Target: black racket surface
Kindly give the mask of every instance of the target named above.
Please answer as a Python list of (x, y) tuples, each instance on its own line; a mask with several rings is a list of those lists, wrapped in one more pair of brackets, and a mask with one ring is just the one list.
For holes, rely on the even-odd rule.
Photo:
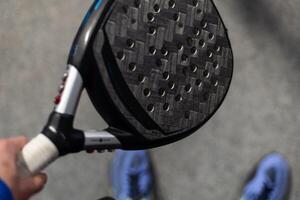
[(97, 110), (108, 123), (112, 127), (132, 134), (139, 138), (138, 142), (122, 141), (130, 143), (130, 148), (151, 147), (169, 143), (187, 136), (198, 129), (215, 113), (222, 103), (228, 91), (231, 82), (233, 71), (233, 55), (226, 28), (212, 0), (117, 0), (107, 2), (103, 11), (100, 25), (92, 45), (92, 51), (95, 61), (96, 68), (93, 72), (94, 79), (99, 81), (87, 81), (86, 88)]

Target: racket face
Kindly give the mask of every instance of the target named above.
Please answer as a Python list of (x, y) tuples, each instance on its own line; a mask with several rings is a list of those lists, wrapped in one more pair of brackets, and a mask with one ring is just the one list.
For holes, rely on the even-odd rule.
[(132, 133), (139, 139), (137, 143), (122, 140), (124, 146), (129, 149), (154, 147), (173, 142), (187, 136), (195, 131), (208, 121), (221, 105), (228, 91), (231, 82), (233, 71), (233, 58), (232, 51), (225, 26), (215, 6), (211, 0), (116, 0), (105, 4), (106, 8), (101, 14), (101, 24), (97, 30), (92, 46), (92, 55), (95, 60), (93, 78), (98, 80), (86, 84), (87, 90), (96, 108), (106, 121), (113, 127)]

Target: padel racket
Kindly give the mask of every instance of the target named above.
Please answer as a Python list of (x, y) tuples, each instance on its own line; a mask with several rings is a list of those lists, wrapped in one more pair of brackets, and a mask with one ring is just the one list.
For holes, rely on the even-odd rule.
[[(40, 134), (25, 146), (20, 157), (20, 168), (27, 173), (35, 173), (43, 169), (58, 157), (84, 150), (106, 150), (122, 148), (126, 150), (151, 148), (172, 143), (192, 134), (211, 118), (223, 102), (229, 88), (233, 72), (233, 56), (226, 28), (212, 0), (97, 0), (93, 4), (84, 19), (71, 49), (66, 72), (63, 77), (59, 93), (55, 100), (55, 107), (46, 125)], [(83, 89), (86, 89), (93, 104), (98, 112), (110, 127), (102, 131), (81, 131), (73, 128), (73, 122), (78, 103)]]

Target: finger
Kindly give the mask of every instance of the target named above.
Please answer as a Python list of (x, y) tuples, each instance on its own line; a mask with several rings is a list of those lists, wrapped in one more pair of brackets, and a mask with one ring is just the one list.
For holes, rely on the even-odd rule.
[(21, 187), (20, 185), (21, 191), (21, 192), (23, 195), (24, 196), (31, 196), (41, 191), (44, 187), (47, 181), (47, 175), (43, 173), (40, 173), (32, 177), (28, 178), (25, 180), (21, 181)]
[(25, 136), (20, 136), (16, 137), (10, 138), (6, 141), (11, 145), (9, 145), (11, 149), (15, 154), (19, 153), (26, 144), (27, 144), (28, 140)]
[(40, 191), (41, 190), (42, 190), (46, 183), (48, 178), (46, 174), (44, 173), (40, 173), (36, 175), (33, 178), (33, 186), (32, 188), (35, 193)]
[(10, 161), (11, 162), (15, 162), (17, 158), (19, 153), (27, 142), (27, 138), (22, 136), (18, 137), (10, 138), (8, 139), (4, 139), (0, 140), (0, 147), (1, 157), (0, 162), (1, 160), (6, 162)]

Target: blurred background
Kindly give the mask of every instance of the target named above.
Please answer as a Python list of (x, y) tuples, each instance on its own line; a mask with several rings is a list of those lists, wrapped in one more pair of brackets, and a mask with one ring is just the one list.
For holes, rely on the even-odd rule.
[[(152, 150), (161, 189), (166, 200), (200, 199), (207, 200), (214, 200), (218, 199), (231, 200), (237, 199), (243, 182), (254, 165), (264, 154), (274, 151), (282, 152), (289, 161), (293, 171), (293, 186), (291, 200), (299, 199), (300, 193), (300, 66), (300, 0), (214, 0), (229, 31), (235, 58), (235, 70), (231, 89), (222, 107), (212, 119), (196, 134), (175, 144)], [(93, 0), (0, 0), (0, 137), (14, 136), (22, 134), (31, 137), (35, 136), (43, 127), (52, 108), (52, 101), (57, 92), (57, 88), (64, 70), (70, 46), (85, 13)], [(49, 175), (49, 183), (43, 192), (33, 199), (38, 200), (55, 200), (60, 199), (85, 200), (93, 200), (105, 195), (111, 194), (108, 176), (109, 164), (113, 155), (109, 153), (91, 155), (81, 154), (68, 156), (54, 163), (47, 171)], [(85, 129), (106, 127), (105, 123), (94, 110), (86, 94), (83, 94), (75, 126)]]

